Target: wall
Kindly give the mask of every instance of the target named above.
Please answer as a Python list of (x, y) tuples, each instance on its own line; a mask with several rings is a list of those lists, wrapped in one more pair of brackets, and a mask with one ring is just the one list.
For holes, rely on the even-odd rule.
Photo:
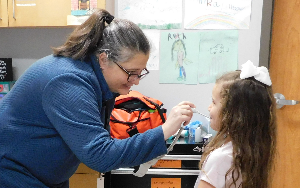
[[(38, 59), (43, 57), (52, 53), (50, 46), (58, 46), (64, 43), (67, 36), (73, 29), (71, 28), (0, 28), (0, 57), (8, 57), (13, 58), (13, 62), (15, 77), (15, 79), (19, 78), (22, 73), (33, 63)], [(250, 29), (239, 31), (239, 42), (238, 40), (239, 50), (238, 61), (240, 65), (249, 59), (258, 65), (259, 60), (261, 65), (268, 66), (269, 58), (269, 46), (270, 28), (272, 4), (272, 0), (263, 0), (267, 6), (263, 6), (263, 1), (257, 0), (252, 0), (252, 11)], [(144, 94), (160, 100), (164, 103), (164, 107), (170, 111), (173, 106), (184, 100), (187, 100), (195, 103), (199, 111), (208, 115), (207, 108), (211, 101), (211, 92), (214, 84), (183, 85), (179, 84), (159, 84), (159, 71), (152, 71), (146, 78), (142, 80), (138, 86), (134, 86), (132, 89), (137, 90)], [(114, 15), (115, 9), (115, 2), (112, 0), (107, 0), (106, 9)], [(193, 120), (201, 120), (199, 116), (195, 115)], [(262, 10), (264, 7), (264, 14), (262, 14)], [(260, 36), (264, 36), (261, 41)], [(259, 49), (262, 45), (263, 49)]]

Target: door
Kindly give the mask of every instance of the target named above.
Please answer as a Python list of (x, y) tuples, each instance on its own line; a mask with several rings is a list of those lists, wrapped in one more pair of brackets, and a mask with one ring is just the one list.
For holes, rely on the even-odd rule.
[[(284, 95), (287, 100), (300, 100), (300, 30), (300, 5), (299, 0), (275, 0), (274, 2), (272, 35), (271, 46), (270, 69), (270, 73), (273, 84), (274, 93), (280, 93)], [(272, 188), (296, 188), (300, 187), (300, 104), (297, 105), (285, 106), (277, 110), (278, 126), (278, 131), (277, 154), (275, 165), (275, 170), (272, 182)]]
[(0, 27), (7, 27), (8, 25), (8, 19), (7, 4), (7, 0), (0, 0)]
[[(38, 26), (67, 26), (67, 16), (71, 14), (71, 0), (33, 0), (29, 1), (13, 0), (8, 0), (9, 27)], [(97, 4), (98, 8), (105, 8), (105, 0), (97, 0)]]

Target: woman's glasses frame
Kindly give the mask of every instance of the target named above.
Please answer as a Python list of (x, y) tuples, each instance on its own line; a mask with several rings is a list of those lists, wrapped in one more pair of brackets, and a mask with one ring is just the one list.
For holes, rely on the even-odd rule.
[(128, 82), (132, 82), (138, 79), (140, 79), (140, 80), (144, 78), (148, 73), (149, 75), (149, 71), (145, 68), (141, 71), (144, 72), (142, 71), (146, 71), (145, 73), (141, 74), (135, 74), (131, 73), (128, 71), (122, 66), (118, 63), (114, 61), (113, 62), (119, 66), (128, 76), (127, 80)]

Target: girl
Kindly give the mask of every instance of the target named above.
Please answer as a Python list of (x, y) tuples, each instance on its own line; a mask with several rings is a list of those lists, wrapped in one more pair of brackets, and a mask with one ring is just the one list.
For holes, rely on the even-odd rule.
[(270, 187), (269, 180), (269, 176), (274, 159), (275, 146), (276, 140), (276, 129), (275, 102), (272, 91), (271, 82), (268, 71), (265, 67), (256, 67), (249, 61), (242, 66), (242, 71), (233, 71), (222, 76), (217, 80), (212, 92), (212, 103), (208, 109), (210, 113), (211, 121), (211, 127), (218, 132), (212, 141), (206, 146), (199, 165), (201, 171), (195, 184), (195, 188), (221, 188), (225, 187), (236, 188), (266, 188)]

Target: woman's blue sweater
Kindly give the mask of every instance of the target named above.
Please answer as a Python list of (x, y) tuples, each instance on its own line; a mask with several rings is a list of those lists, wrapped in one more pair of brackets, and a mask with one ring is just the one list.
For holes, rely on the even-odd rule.
[(85, 62), (68, 58), (50, 55), (34, 63), (18, 80), (12, 89), (0, 102), (0, 187), (52, 187), (56, 186), (67, 187), (69, 178), (74, 174), (80, 162), (99, 172), (105, 172), (122, 167), (136, 166), (152, 159), (167, 152), (163, 132), (161, 127), (149, 130), (143, 134), (138, 134), (130, 138), (122, 140), (112, 139), (105, 126), (105, 122), (113, 107), (116, 95), (110, 91), (101, 71), (100, 66), (95, 57), (91, 56)]

